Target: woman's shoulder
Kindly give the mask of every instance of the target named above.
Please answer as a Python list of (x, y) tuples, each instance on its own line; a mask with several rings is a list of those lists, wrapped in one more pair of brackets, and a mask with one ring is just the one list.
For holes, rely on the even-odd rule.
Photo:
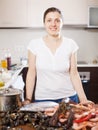
[(72, 38), (64, 37), (63, 36), (63, 41), (66, 42), (72, 43), (76, 43)]
[(69, 48), (73, 51), (74, 50), (78, 50), (78, 48), (79, 48), (77, 44), (73, 39), (69, 38), (63, 37), (63, 42), (66, 47), (67, 45), (67, 48)]
[(27, 48), (29, 50), (35, 54), (36, 54), (39, 49), (40, 47), (41, 49), (42, 38), (37, 38), (39, 39), (32, 39), (29, 44)]

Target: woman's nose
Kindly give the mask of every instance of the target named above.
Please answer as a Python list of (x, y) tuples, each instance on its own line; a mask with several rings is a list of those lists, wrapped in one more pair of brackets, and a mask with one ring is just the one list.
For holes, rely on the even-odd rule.
[(54, 21), (53, 20), (51, 24), (54, 26), (56, 25), (56, 22)]

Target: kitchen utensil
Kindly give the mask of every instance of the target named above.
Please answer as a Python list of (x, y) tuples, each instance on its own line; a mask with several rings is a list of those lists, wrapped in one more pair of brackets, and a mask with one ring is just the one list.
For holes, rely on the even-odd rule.
[(21, 106), (22, 98), (21, 100), (22, 96), (22, 91), (21, 90), (9, 87), (10, 88), (6, 88), (0, 89), (0, 111), (6, 111), (4, 112), (8, 111), (12, 111), (20, 107)]

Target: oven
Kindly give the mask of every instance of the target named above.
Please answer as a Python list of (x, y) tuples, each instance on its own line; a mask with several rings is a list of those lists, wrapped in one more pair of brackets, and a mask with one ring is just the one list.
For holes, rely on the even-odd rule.
[(89, 91), (90, 87), (89, 89), (90, 85), (90, 72), (86, 71), (81, 71), (83, 72), (79, 72), (80, 77), (83, 87), (85, 93), (88, 99), (90, 100), (90, 95)]

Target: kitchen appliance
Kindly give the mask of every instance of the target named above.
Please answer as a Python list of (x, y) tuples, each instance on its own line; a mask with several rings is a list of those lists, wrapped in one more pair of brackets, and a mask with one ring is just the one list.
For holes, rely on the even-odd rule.
[(90, 83), (89, 85), (90, 81), (90, 72), (88, 71), (81, 71), (83, 72), (79, 72), (80, 77), (83, 87), (85, 93), (88, 99), (89, 99), (90, 95), (89, 96), (89, 91)]
[(91, 28), (98, 28), (98, 6), (90, 6), (88, 9), (88, 27)]
[(10, 88), (6, 88), (0, 89), (0, 113), (2, 111), (7, 112), (8, 111), (12, 111), (20, 107), (21, 106), (22, 98), (22, 91), (21, 90), (9, 87)]
[(90, 80), (90, 72), (88, 72), (84, 71), (85, 72), (81, 71), (83, 72), (79, 72), (79, 73), (82, 83), (88, 83)]

